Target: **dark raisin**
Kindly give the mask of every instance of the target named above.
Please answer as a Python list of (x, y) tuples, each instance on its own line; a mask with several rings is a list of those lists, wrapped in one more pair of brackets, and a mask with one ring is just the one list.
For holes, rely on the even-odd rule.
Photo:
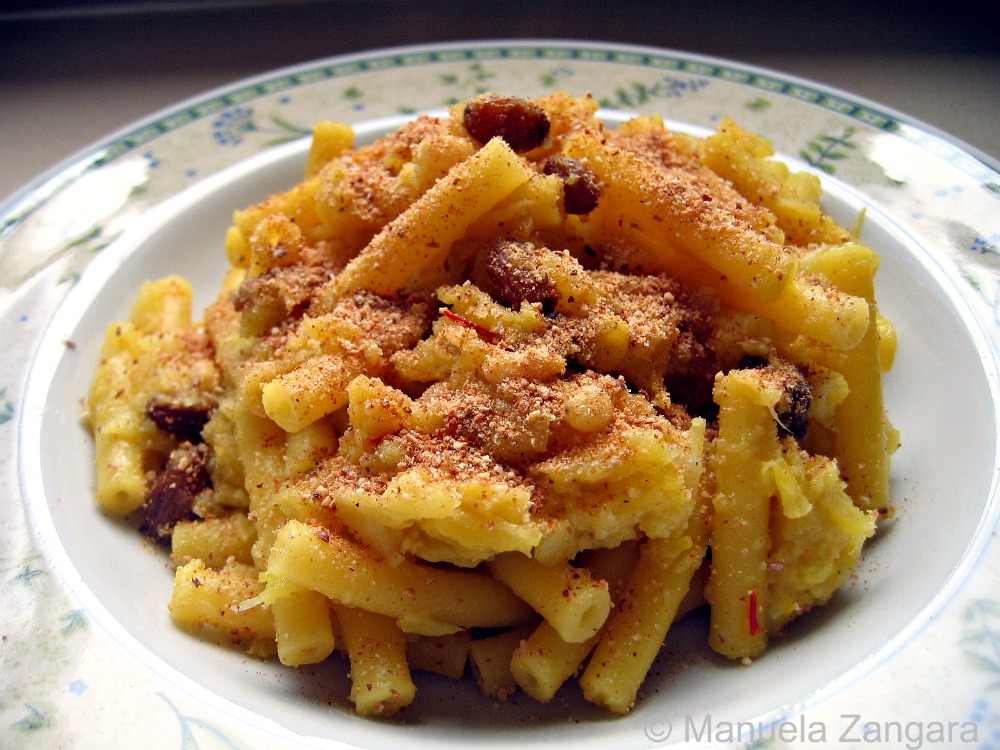
[(150, 487), (143, 508), (143, 522), (140, 530), (160, 542), (165, 543), (171, 539), (174, 526), (179, 522), (194, 519), (193, 508), (197, 495), (210, 486), (210, 479), (207, 468), (207, 448), (203, 445), (195, 445), (186, 441), (171, 453), (166, 466), (157, 476)]
[(472, 138), (482, 143), (486, 143), (493, 138), (499, 136), (517, 153), (529, 151), (542, 145), (548, 137), (550, 129), (550, 123), (547, 115), (541, 107), (531, 100), (512, 96), (485, 95), (471, 100), (466, 104), (463, 114), (463, 125)]
[(784, 394), (776, 407), (780, 427), (798, 441), (802, 441), (808, 433), (809, 421), (809, 413), (811, 405), (811, 387), (808, 381), (800, 375), (798, 379), (789, 382)]
[(587, 214), (597, 207), (600, 191), (600, 187), (596, 175), (586, 165), (579, 161), (568, 157), (556, 156), (546, 161), (543, 172), (548, 175), (556, 175), (563, 181), (565, 209), (568, 214)]
[(696, 374), (677, 374), (664, 381), (670, 396), (671, 402), (682, 405), (691, 416), (699, 416), (704, 418), (710, 423), (718, 420), (718, 405), (713, 401), (712, 394), (713, 380)]
[(297, 264), (292, 266), (272, 268), (265, 275), (246, 277), (233, 294), (232, 299), (236, 311), (240, 313), (240, 335), (248, 337), (266, 336), (274, 327), (284, 323), (288, 317), (302, 315), (312, 299), (316, 289), (329, 280), (329, 270), (324, 267)]
[(151, 401), (147, 406), (146, 413), (150, 420), (161, 430), (170, 434), (195, 442), (201, 442), (201, 433), (210, 418), (210, 410), (206, 407), (198, 405), (187, 405), (176, 403)]
[(270, 282), (272, 276), (248, 278), (233, 295), (234, 307), (240, 314), (240, 334), (249, 337), (255, 337), (264, 335), (288, 316), (289, 310), (278, 286)]
[(501, 241), (488, 250), (485, 260), (485, 270), (497, 293), (501, 299), (516, 308), (523, 302), (539, 303), (544, 306), (553, 304), (558, 296), (555, 284), (539, 265), (538, 256), (548, 251), (528, 243), (521, 243), (510, 241)]
[(746, 355), (740, 361), (736, 369), (768, 370), (768, 376), (776, 378), (782, 389), (782, 395), (775, 407), (780, 431), (800, 441), (807, 436), (812, 395), (810, 382), (792, 363), (777, 357), (768, 358), (756, 355)]
[(740, 361), (736, 369), (761, 369), (768, 366), (768, 360), (764, 357), (756, 355), (745, 355)]

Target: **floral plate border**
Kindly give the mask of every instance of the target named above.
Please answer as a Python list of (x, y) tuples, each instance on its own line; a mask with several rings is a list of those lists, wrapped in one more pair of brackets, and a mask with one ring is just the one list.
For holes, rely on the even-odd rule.
[[(20, 402), (34, 350), (61, 300), (92, 259), (150, 210), (199, 181), (273, 146), (309, 136), (311, 123), (322, 118), (352, 122), (443, 107), (479, 92), (499, 90), (534, 96), (556, 89), (593, 93), (605, 107), (659, 115), (696, 127), (713, 128), (725, 114), (768, 136), (780, 154), (853, 186), (926, 246), (938, 248), (938, 263), (965, 279), (967, 295), (997, 343), (1000, 336), (1000, 164), (907, 116), (853, 96), (776, 72), (676, 51), (586, 42), (500, 40), (391, 49), (317, 61), (241, 81), (171, 107), (109, 137), (47, 173), (0, 206), (0, 329), (5, 332), (8, 354), (0, 363), (0, 520), (0, 742), (26, 748), (103, 745), (109, 740), (158, 748), (232, 748), (261, 746), (262, 736), (238, 714), (212, 716), (192, 694), (148, 671), (93, 623), (40, 551), (19, 498), (17, 427)], [(950, 604), (905, 652), (809, 712), (832, 730), (823, 738), (836, 747), (839, 727), (847, 742), (872, 743), (892, 731), (920, 733), (920, 744), (946, 743), (944, 723), (972, 727), (981, 747), (1000, 746), (1000, 550), (993, 544)], [(313, 746), (307, 739), (276, 730), (265, 743), (272, 748)], [(778, 732), (737, 739), (755, 747), (786, 747)], [(636, 727), (653, 746), (667, 741), (663, 726)], [(934, 695), (934, 721), (920, 714)], [(901, 733), (899, 745), (919, 740)], [(870, 714), (857, 714), (856, 705), (870, 706)]]

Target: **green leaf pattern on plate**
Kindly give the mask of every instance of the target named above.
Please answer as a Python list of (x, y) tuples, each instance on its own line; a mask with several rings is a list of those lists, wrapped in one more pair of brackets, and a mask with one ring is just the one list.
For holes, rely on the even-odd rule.
[(812, 166), (817, 168), (828, 174), (833, 175), (836, 171), (835, 165), (831, 163), (845, 159), (858, 147), (852, 140), (856, 132), (855, 127), (846, 127), (840, 135), (821, 135), (809, 141), (806, 147), (799, 152), (802, 159)]

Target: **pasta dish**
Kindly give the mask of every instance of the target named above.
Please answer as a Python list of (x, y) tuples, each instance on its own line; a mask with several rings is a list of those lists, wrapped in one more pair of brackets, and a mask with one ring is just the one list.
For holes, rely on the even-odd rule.
[(595, 99), (556, 93), (534, 100), (489, 94), (457, 104), (447, 117), (422, 116), (370, 144), (356, 146), (349, 125), (317, 123), (302, 182), (236, 213), (224, 244), (230, 266), (216, 301), (195, 320), (190, 280), (175, 275), (143, 284), (128, 319), (110, 324), (85, 415), (95, 439), (98, 503), (112, 514), (137, 518), (143, 533), (169, 546), (176, 572), (169, 613), (179, 627), (292, 667), (347, 656), (355, 711), (367, 716), (394, 714), (413, 702), (421, 669), (460, 679), (470, 673), (486, 696), (500, 700), (519, 690), (544, 703), (575, 678), (587, 700), (620, 715), (631, 710), (672, 624), (696, 608), (708, 607), (708, 646), (734, 661), (754, 660), (789, 622), (829, 600), (850, 578), (879, 517), (890, 513), (889, 468), (898, 440), (883, 407), (882, 376), (891, 366), (897, 337), (874, 300), (878, 256), (820, 209), (821, 181), (775, 160), (770, 143), (728, 119), (703, 139), (669, 130), (659, 117), (638, 117), (612, 129), (598, 119)]

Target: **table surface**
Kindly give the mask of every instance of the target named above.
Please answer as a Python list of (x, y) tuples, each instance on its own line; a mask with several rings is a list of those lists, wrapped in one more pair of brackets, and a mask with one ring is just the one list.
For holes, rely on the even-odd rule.
[(493, 38), (572, 38), (652, 45), (717, 56), (778, 70), (849, 92), (911, 116), (995, 158), (1000, 158), (1000, 42), (984, 10), (964, 1), (890, 3), (858, 2), (842, 7), (808, 0), (719, 3), (688, 0), (618, 0), (613, 4), (585, 0), (507, 1), (338, 0), (175, 2), (108, 2), (104, 0), (51, 0), (41, 3), (14, 0), (0, 6), (0, 199), (7, 197), (48, 169), (106, 135), (178, 101), (240, 78), (312, 59), (374, 48), (427, 42)]

